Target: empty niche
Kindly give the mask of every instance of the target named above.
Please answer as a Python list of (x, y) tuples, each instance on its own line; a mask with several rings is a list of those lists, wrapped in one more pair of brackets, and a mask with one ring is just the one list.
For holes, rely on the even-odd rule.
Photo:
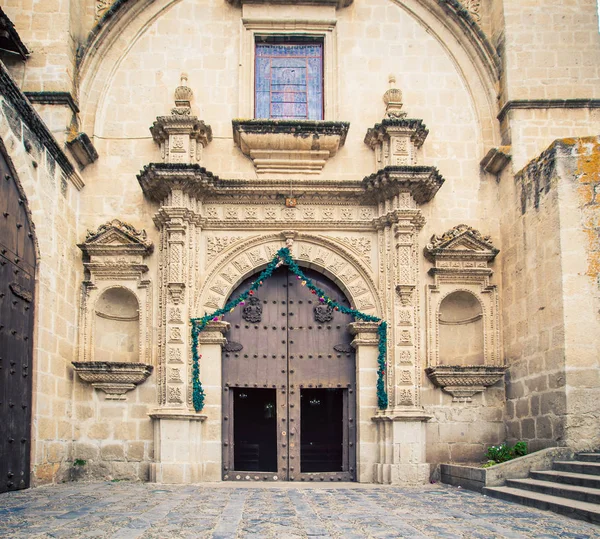
[(442, 301), (439, 308), (439, 343), (440, 349), (439, 354), (441, 363), (447, 365), (465, 366), (472, 365), (481, 365), (485, 364), (484, 351), (484, 340), (483, 311), (479, 300), (471, 293), (464, 291), (457, 291), (449, 294)]
[(98, 299), (94, 313), (94, 342), (93, 355), (94, 361), (99, 361), (129, 363), (139, 363), (139, 306), (138, 301), (134, 293), (127, 289), (118, 287), (105, 290)]

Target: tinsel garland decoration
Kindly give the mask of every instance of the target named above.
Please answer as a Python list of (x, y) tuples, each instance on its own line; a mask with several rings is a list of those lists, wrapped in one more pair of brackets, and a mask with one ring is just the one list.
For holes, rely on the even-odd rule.
[(305, 275), (292, 257), (289, 248), (285, 247), (279, 250), (273, 259), (251, 285), (249, 289), (237, 297), (229, 301), (224, 307), (202, 317), (191, 319), (192, 329), (192, 366), (193, 404), (196, 412), (200, 412), (204, 408), (205, 394), (199, 376), (199, 360), (201, 356), (198, 353), (199, 334), (206, 328), (209, 322), (221, 320), (222, 316), (234, 310), (238, 305), (242, 306), (274, 272), (276, 268), (286, 265), (309, 290), (318, 297), (320, 302), (329, 305), (335, 310), (345, 314), (353, 316), (356, 320), (379, 323), (378, 330), (379, 342), (378, 346), (377, 395), (379, 409), (385, 409), (388, 405), (388, 397), (385, 388), (385, 374), (387, 350), (387, 323), (378, 317), (366, 314), (338, 303), (330, 298)]

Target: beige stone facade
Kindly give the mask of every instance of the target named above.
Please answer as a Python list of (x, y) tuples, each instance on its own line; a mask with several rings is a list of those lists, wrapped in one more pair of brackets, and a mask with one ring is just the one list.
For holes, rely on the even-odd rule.
[[(595, 1), (579, 0), (564, 5), (551, 2), (424, 0), (284, 1), (170, 0), (7, 0), (2, 7), (29, 53), (26, 58), (1, 50), (0, 139), (18, 178), (35, 228), (38, 256), (33, 354), (32, 483), (38, 484), (82, 477), (109, 477), (171, 482), (221, 481), (223, 476), (222, 348), (226, 323), (218, 321), (200, 336), (200, 370), (207, 403), (201, 412), (193, 411), (190, 319), (222, 308), (237, 285), (263, 268), (285, 244), (301, 267), (313, 268), (335, 281), (354, 308), (388, 322), (385, 386), (390, 405), (379, 411), (376, 397), (378, 341), (375, 324), (356, 322), (351, 329), (356, 356), (356, 481), (401, 484), (423, 484), (439, 463), (480, 461), (488, 445), (526, 440), (533, 450), (551, 446), (599, 449), (600, 393), (600, 44)], [(323, 44), (323, 121), (254, 120), (256, 40), (301, 36)], [(75, 363), (105, 363), (87, 383)], [(134, 364), (133, 370), (117, 373), (111, 364)]]

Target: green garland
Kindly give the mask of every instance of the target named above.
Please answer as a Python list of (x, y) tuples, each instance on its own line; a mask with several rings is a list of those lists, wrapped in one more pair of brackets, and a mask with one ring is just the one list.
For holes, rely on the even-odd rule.
[(243, 305), (273, 273), (280, 266), (285, 264), (310, 291), (318, 297), (320, 302), (330, 305), (336, 310), (352, 316), (357, 320), (372, 322), (379, 322), (378, 331), (379, 343), (378, 347), (377, 394), (379, 409), (385, 409), (388, 405), (388, 399), (384, 381), (386, 365), (387, 345), (387, 323), (379, 318), (342, 305), (328, 297), (323, 290), (313, 284), (302, 271), (292, 257), (288, 247), (279, 250), (275, 256), (246, 292), (229, 301), (224, 307), (202, 317), (191, 319), (192, 329), (192, 361), (193, 403), (195, 411), (199, 412), (204, 408), (205, 394), (199, 376), (199, 358), (198, 349), (199, 335), (211, 321), (219, 321), (223, 315), (233, 311), (239, 305)]

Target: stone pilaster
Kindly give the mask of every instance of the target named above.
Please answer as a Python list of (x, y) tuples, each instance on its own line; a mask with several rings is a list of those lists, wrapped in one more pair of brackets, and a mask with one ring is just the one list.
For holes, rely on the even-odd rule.
[(419, 206), (428, 202), (434, 197), (444, 180), (435, 168), (418, 165), (418, 153), (428, 133), (420, 119), (407, 119), (402, 107), (402, 95), (399, 89), (390, 88), (384, 96), (387, 117), (366, 132), (365, 141), (375, 152), (375, 161), (378, 171), (363, 179), (367, 201), (377, 204), (378, 214), (374, 222), (377, 229), (380, 255), (379, 284), (385, 318), (388, 324), (388, 346), (386, 362), (386, 386), (388, 394), (388, 409), (377, 413), (373, 419), (377, 426), (377, 460), (374, 468), (375, 482), (399, 484), (420, 484), (428, 478), (429, 468), (425, 461), (425, 421), (430, 418), (423, 411), (420, 401), (420, 384), (422, 367), (420, 341), (420, 308), (418, 260), (419, 253), (418, 234), (425, 221)]
[(357, 426), (357, 446), (356, 450), (357, 466), (357, 481), (369, 483), (373, 481), (373, 467), (376, 462), (375, 458), (377, 454), (376, 433), (372, 420), (373, 411), (377, 409), (377, 391), (376, 387), (377, 379), (378, 339), (378, 322), (354, 322), (349, 325), (349, 329), (355, 336), (351, 344), (356, 350), (357, 388), (356, 403), (357, 409), (356, 413), (358, 421)]

